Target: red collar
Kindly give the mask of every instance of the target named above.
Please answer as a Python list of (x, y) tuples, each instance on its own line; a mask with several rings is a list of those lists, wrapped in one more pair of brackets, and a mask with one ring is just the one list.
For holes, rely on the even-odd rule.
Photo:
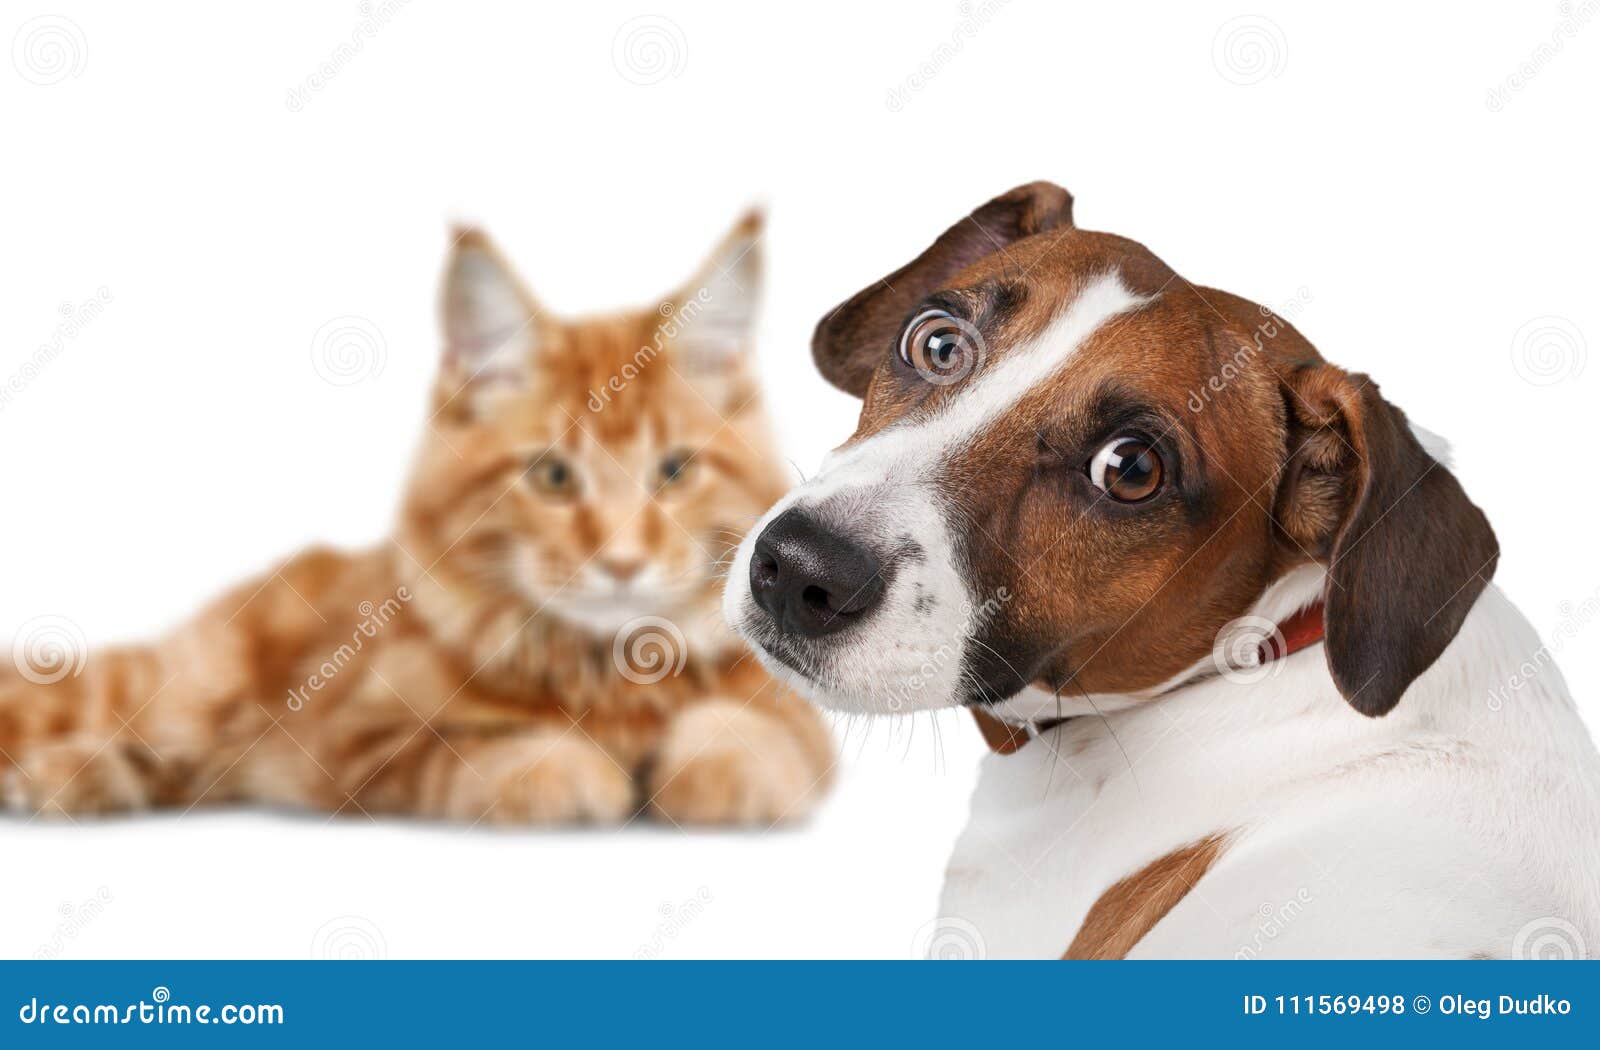
[(1258, 647), (1261, 665), (1285, 657), (1322, 641), (1325, 635), (1324, 604), (1319, 600), (1278, 623), (1277, 634)]
[[(1320, 600), (1293, 614), (1278, 624), (1276, 633), (1258, 646), (1259, 666), (1288, 656), (1323, 641), (1325, 635), (1324, 606)], [(984, 710), (973, 707), (973, 715), (986, 742), (993, 752), (1011, 755), (1039, 733), (1066, 722), (1068, 718), (1057, 718), (1020, 726), (1005, 722)]]

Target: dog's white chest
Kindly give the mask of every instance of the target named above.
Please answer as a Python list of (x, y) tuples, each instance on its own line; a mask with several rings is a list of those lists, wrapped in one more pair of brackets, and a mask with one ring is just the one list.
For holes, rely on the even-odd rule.
[(1109, 885), (1182, 844), (1212, 835), (1249, 804), (1229, 785), (1233, 778), (1210, 780), (1209, 764), (1182, 760), (1182, 731), (1175, 728), (1165, 737), (1139, 729), (1126, 734), (1138, 750), (1129, 753), (1098, 723), (1064, 727), (1034, 740), (1015, 754), (984, 758), (968, 821), (949, 862), (939, 915), (949, 921), (971, 924), (990, 958), (1054, 958), (1064, 953), (1089, 911)]
[(1398, 710), (1381, 720), (1356, 716), (1334, 690), (1318, 650), (1291, 655), (1270, 677), (1251, 684), (1202, 683), (1148, 706), (1074, 719), (1010, 754), (985, 757), (967, 821), (948, 865), (939, 914), (990, 957), (1060, 958), (1108, 890), (1153, 864), (1217, 835), (1226, 841), (1213, 865), (1188, 874), (1179, 901), (1148, 919), (1131, 957), (1509, 957), (1543, 922), (1600, 944), (1600, 889), (1584, 874), (1600, 863), (1600, 828), (1592, 819), (1600, 792), (1600, 762), (1555, 672), (1527, 684), (1512, 702), (1491, 710), (1480, 706), (1515, 654), (1532, 648), (1532, 631), (1493, 590), (1449, 653), (1421, 679)]

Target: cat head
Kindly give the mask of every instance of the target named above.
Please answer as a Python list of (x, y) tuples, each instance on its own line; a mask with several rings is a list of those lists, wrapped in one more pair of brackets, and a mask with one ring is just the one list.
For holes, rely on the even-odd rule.
[(641, 617), (665, 617), (687, 633), (714, 622), (723, 564), (740, 535), (787, 484), (773, 456), (750, 362), (760, 279), (761, 216), (752, 212), (731, 231), (691, 282), (656, 305), (603, 318), (566, 320), (541, 307), (483, 231), (458, 229), (447, 264), (441, 299), (444, 351), (419, 460), (410, 483), (397, 540), (418, 571), (418, 583), (466, 630), (495, 633), (494, 624), (524, 625), (549, 616), (608, 644), (619, 629)]

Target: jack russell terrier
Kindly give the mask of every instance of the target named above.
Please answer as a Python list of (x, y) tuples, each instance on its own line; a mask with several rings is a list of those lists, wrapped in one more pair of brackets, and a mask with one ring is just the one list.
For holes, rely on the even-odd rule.
[(825, 378), (865, 401), (856, 434), (759, 521), (737, 551), (724, 612), (772, 671), (837, 711), (901, 714), (960, 705), (975, 711), (991, 747), (945, 879), (940, 922), (970, 950), (1003, 957), (1539, 957), (1600, 952), (1600, 759), (1538, 635), (1490, 582), (1499, 555), (1495, 534), (1448, 469), (1441, 443), (1409, 424), (1369, 378), (1331, 365), (1281, 317), (1237, 296), (1187, 283), (1138, 242), (1073, 227), (1069, 193), (1041, 182), (999, 196), (956, 223), (915, 260), (841, 304), (817, 326), (813, 354)]

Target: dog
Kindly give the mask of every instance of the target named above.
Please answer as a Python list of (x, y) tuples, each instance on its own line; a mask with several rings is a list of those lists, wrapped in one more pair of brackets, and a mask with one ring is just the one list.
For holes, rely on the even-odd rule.
[(1451, 473), (1444, 444), (1410, 423), (1369, 377), (1332, 366), (1283, 318), (1238, 296), (1189, 284), (1136, 241), (1075, 227), (1069, 193), (1037, 182), (1002, 194), (961, 219), (911, 262), (837, 306), (816, 328), (812, 353), (824, 378), (864, 401), (856, 433), (752, 528), (733, 560), (723, 611), (768, 668), (829, 709), (897, 715), (958, 706), (973, 709), (991, 747), (945, 877), (939, 927), (973, 953), (999, 957), (1583, 957), (1600, 936), (1600, 759), (1540, 638), (1490, 581), (1500, 553), (1494, 531)]

